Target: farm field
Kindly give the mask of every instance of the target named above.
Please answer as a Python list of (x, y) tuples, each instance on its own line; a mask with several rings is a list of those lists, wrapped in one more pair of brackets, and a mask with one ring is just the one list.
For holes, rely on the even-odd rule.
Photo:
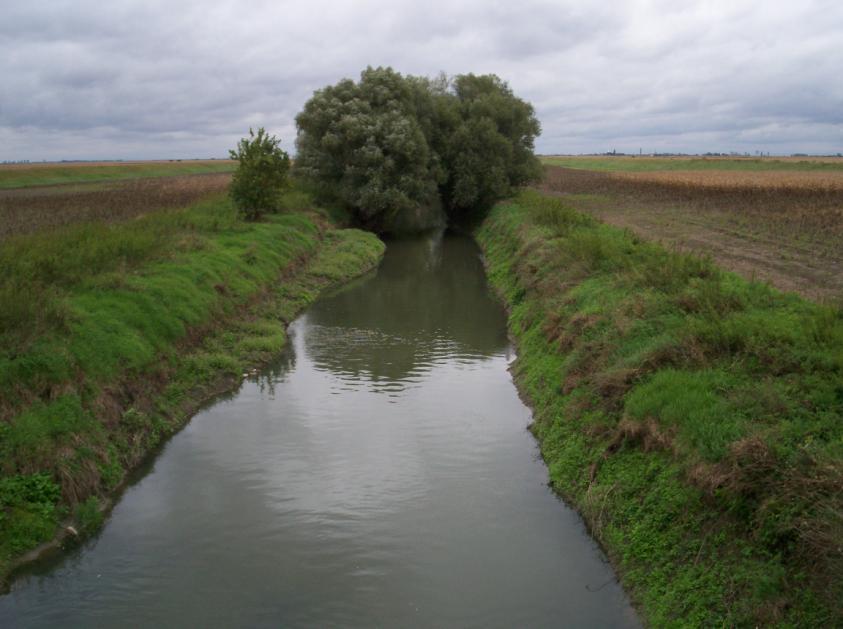
[[(225, 192), (230, 181), (233, 161), (203, 162), (85, 163), (38, 165), (0, 165), (0, 239), (75, 223), (95, 221), (116, 222), (138, 217), (153, 210), (185, 207), (211, 195)], [(4, 183), (31, 181), (26, 187), (3, 187)], [(17, 180), (8, 175), (16, 173), (23, 173)], [(56, 184), (60, 180), (68, 183)]]
[(710, 157), (688, 156), (655, 157), (647, 156), (545, 156), (541, 158), (545, 164), (579, 169), (613, 172), (687, 171), (794, 171), (843, 172), (843, 157), (781, 157), (771, 158), (749, 157)]
[(159, 161), (81, 162), (63, 162), (4, 164), (0, 165), (0, 189), (21, 188), (25, 187), (74, 183), (109, 181), (140, 178), (227, 172), (232, 172), (236, 166), (236, 162), (229, 160), (157, 160)]
[(800, 158), (773, 159), (582, 157), (544, 158), (545, 176), (540, 189), (563, 198), (573, 207), (672, 248), (707, 255), (723, 266), (748, 278), (763, 280), (785, 291), (794, 291), (818, 301), (837, 300), (843, 295), (843, 159), (825, 158), (812, 161)]

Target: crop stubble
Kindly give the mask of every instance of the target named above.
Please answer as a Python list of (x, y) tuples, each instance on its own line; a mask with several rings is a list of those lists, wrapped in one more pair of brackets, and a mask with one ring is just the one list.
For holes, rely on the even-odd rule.
[(230, 173), (210, 173), (204, 174), (136, 179), (105, 183), (86, 183), (58, 186), (47, 186), (0, 190), (0, 240), (11, 236), (31, 233), (73, 223), (94, 221), (115, 222), (128, 220), (158, 209), (186, 207), (212, 194), (225, 192), (231, 179)]
[(593, 214), (603, 220), (675, 248), (711, 256), (719, 264), (748, 278), (764, 280), (783, 290), (794, 291), (813, 299), (838, 301), (843, 295), (843, 171), (804, 171), (674, 170), (627, 172), (602, 172), (546, 165), (542, 190), (565, 197), (574, 208)]

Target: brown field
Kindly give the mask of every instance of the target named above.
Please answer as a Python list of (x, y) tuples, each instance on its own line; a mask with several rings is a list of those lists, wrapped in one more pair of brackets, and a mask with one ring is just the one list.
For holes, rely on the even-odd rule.
[(767, 281), (781, 289), (796, 292), (813, 299), (838, 301), (843, 295), (843, 171), (778, 170), (682, 170), (674, 166), (665, 170), (612, 172), (545, 166), (545, 178), (541, 186), (544, 191), (565, 197), (575, 208), (669, 246), (710, 256), (721, 265), (749, 278)]
[(622, 172), (612, 173), (614, 177), (636, 181), (659, 183), (676, 186), (735, 189), (743, 188), (757, 191), (770, 190), (785, 191), (793, 189), (811, 191), (815, 193), (826, 192), (831, 193), (843, 191), (843, 171), (831, 172), (803, 171), (746, 171), (724, 170), (705, 171), (695, 170), (685, 171), (670, 171), (638, 172)]
[(544, 159), (576, 159), (580, 161), (610, 159), (614, 161), (619, 160), (661, 162), (668, 161), (681, 163), (701, 160), (717, 162), (756, 162), (762, 160), (774, 162), (806, 163), (804, 162), (835, 164), (843, 165), (843, 157), (835, 155), (795, 155), (768, 157), (761, 157), (750, 155), (695, 155), (691, 154), (666, 156), (646, 154), (645, 155), (627, 154), (612, 155), (604, 154), (585, 155), (581, 154), (544, 154), (539, 156)]
[(103, 183), (81, 183), (0, 190), (0, 239), (19, 234), (25, 234), (81, 221), (101, 221), (112, 222), (128, 220), (158, 209), (185, 207), (213, 194), (225, 192), (231, 179), (231, 173), (202, 174), (121, 180)]
[(225, 172), (232, 172), (236, 167), (236, 162), (229, 160), (151, 160), (147, 161), (86, 162), (57, 162), (10, 164), (0, 164), (0, 189), (15, 189), (49, 185), (62, 185), (101, 182), (154, 177), (166, 177)]
[(95, 167), (106, 167), (144, 165), (156, 165), (189, 164), (202, 166), (203, 165), (215, 165), (221, 163), (229, 162), (231, 160), (204, 160), (200, 159), (192, 160), (171, 160), (164, 159), (160, 160), (89, 161), (67, 162), (42, 162), (10, 163), (0, 164), (0, 170), (54, 169), (58, 167), (64, 169), (83, 169)]

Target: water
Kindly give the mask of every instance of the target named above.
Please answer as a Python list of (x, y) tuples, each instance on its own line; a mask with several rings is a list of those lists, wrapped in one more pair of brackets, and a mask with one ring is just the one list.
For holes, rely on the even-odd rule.
[(519, 399), (507, 369), (514, 356), (505, 331), (505, 315), (487, 286), (476, 246), (467, 237), (443, 236), (392, 242), (378, 272), (318, 301), (290, 327), (291, 342), (280, 361), (195, 417), (124, 494), (101, 533), (77, 551), (36, 567), (16, 582), (10, 594), (0, 598), (0, 627), (234, 627), (638, 627), (629, 603), (578, 517), (547, 489), (547, 472), (527, 428), (531, 414)]

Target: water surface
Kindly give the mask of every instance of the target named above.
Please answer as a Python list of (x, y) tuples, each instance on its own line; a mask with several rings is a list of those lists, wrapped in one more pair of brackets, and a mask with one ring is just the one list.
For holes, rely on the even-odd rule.
[(391, 243), (378, 272), (318, 301), (290, 327), (291, 342), (279, 361), (195, 417), (124, 494), (101, 533), (77, 551), (29, 571), (0, 602), (0, 627), (182, 626), (203, 627), (638, 627), (628, 602), (578, 517), (547, 489), (547, 472), (527, 428), (531, 414), (519, 399), (506, 367), (514, 357), (505, 330), (505, 314), (488, 289), (476, 247), (470, 239), (450, 234)]

